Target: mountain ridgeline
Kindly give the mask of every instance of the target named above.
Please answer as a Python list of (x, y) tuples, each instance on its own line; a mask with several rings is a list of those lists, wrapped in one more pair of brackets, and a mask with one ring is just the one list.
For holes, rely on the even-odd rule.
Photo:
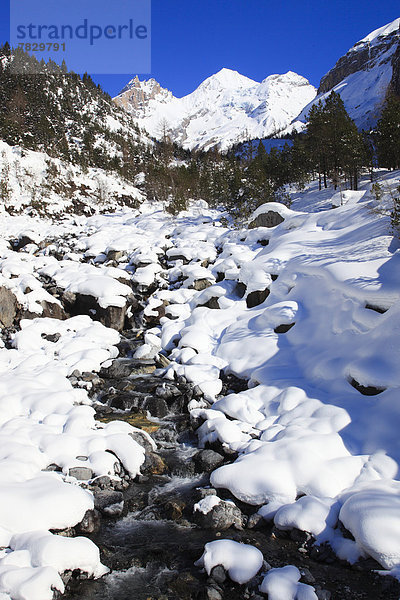
[(316, 95), (316, 89), (303, 77), (290, 71), (285, 74), (271, 75), (259, 83), (232, 70), (224, 68), (201, 83), (195, 91), (182, 98), (177, 98), (153, 79), (141, 81), (135, 76), (114, 100), (116, 104), (125, 108), (148, 133), (158, 139), (162, 138), (166, 131), (178, 143), (185, 148), (207, 150), (217, 146), (219, 150), (225, 151), (234, 144), (248, 139), (261, 138), (271, 136), (286, 128), (299, 113)]

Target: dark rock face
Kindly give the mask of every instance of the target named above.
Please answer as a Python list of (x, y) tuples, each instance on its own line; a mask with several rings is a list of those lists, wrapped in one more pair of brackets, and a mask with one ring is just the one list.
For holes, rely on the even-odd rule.
[(349, 382), (353, 387), (363, 395), (368, 396), (372, 396), (377, 395), (383, 392), (387, 388), (372, 386), (364, 386), (362, 385), (353, 378), (351, 378)]
[(85, 514), (83, 520), (78, 524), (77, 529), (77, 533), (84, 533), (88, 534), (97, 532), (100, 528), (100, 516), (97, 510), (95, 509), (93, 510), (88, 510)]
[(195, 465), (199, 472), (211, 472), (219, 466), (224, 462), (224, 456), (212, 450), (209, 449), (200, 451), (194, 458)]
[(122, 492), (113, 490), (101, 490), (94, 493), (95, 504), (95, 508), (99, 510), (102, 514), (109, 515), (114, 515), (122, 512), (123, 503), (124, 499)]
[(13, 250), (18, 251), (28, 245), (34, 243), (32, 239), (25, 235), (20, 235), (18, 239), (12, 240), (10, 242), (12, 246)]
[[(89, 314), (93, 320), (97, 320), (107, 327), (122, 331), (124, 327), (127, 306), (120, 307), (112, 306), (104, 308), (99, 305), (96, 298), (92, 296), (81, 294), (72, 294), (67, 292), (63, 296), (63, 303), (68, 313), (72, 315)], [(137, 308), (137, 302), (133, 297), (128, 300), (133, 308)]]
[(36, 313), (29, 311), (22, 311), (21, 318), (29, 319), (33, 319), (38, 317), (47, 318), (51, 318), (60, 320), (64, 320), (68, 318), (68, 316), (64, 310), (62, 306), (61, 306), (55, 302), (49, 302), (44, 300), (40, 303), (43, 309), (42, 313)]
[(255, 218), (249, 225), (249, 230), (257, 227), (268, 227), (268, 228), (277, 226), (279, 224), (284, 221), (284, 218), (277, 212), (270, 210), (268, 212), (262, 213)]
[(257, 290), (249, 293), (246, 299), (246, 304), (248, 308), (252, 308), (261, 304), (262, 304), (269, 295), (270, 291), (268, 287), (264, 290)]
[(278, 334), (280, 334), (287, 333), (295, 324), (296, 323), (293, 323), (289, 324), (282, 324), (276, 327), (275, 326), (274, 332)]
[(395, 31), (389, 35), (379, 38), (379, 42), (371, 46), (365, 42), (361, 42), (357, 44), (337, 61), (336, 65), (321, 79), (318, 94), (325, 93), (329, 91), (346, 77), (358, 71), (370, 69), (378, 64), (382, 59), (382, 54), (387, 52), (394, 44), (398, 47), (400, 42), (399, 32)]
[(13, 324), (17, 314), (18, 306), (16, 298), (12, 292), (8, 289), (4, 287), (0, 287), (0, 327), (11, 327)]
[(390, 85), (390, 91), (396, 95), (400, 97), (400, 43), (399, 43), (395, 52), (392, 58), (392, 62), (393, 72), (392, 79)]

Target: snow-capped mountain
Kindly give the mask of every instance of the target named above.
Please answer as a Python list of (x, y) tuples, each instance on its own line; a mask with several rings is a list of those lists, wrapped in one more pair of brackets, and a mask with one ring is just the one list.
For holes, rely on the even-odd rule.
[(295, 121), (296, 128), (302, 128), (301, 123), (305, 123), (311, 106), (320, 100), (324, 100), (332, 90), (339, 93), (349, 114), (360, 129), (366, 129), (376, 125), (389, 85), (395, 93), (400, 93), (400, 17), (392, 22), (372, 32), (354, 45), (347, 53), (338, 60), (336, 64), (321, 80), (317, 96), (311, 103), (307, 105)]
[(223, 69), (202, 82), (194, 92), (182, 98), (176, 98), (153, 79), (141, 82), (136, 76), (114, 100), (134, 115), (140, 125), (152, 136), (160, 139), (167, 131), (172, 139), (186, 148), (196, 148), (207, 149), (216, 146), (223, 150), (237, 142), (253, 138), (266, 137), (276, 133), (285, 128), (316, 95), (316, 90), (306, 79), (291, 71), (281, 75), (271, 75), (259, 83), (229, 69)]

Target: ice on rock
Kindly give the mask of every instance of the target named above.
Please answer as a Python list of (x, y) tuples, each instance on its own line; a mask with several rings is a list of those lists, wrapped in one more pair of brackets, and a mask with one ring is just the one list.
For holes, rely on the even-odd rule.
[(263, 563), (263, 555), (258, 549), (251, 545), (243, 544), (230, 540), (218, 540), (206, 544), (202, 556), (194, 565), (204, 568), (209, 576), (214, 567), (221, 564), (227, 572), (232, 580), (240, 584), (248, 583), (258, 572), (261, 568)]

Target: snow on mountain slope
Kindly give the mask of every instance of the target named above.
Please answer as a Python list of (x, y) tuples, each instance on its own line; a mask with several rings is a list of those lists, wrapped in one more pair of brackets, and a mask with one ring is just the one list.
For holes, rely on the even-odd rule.
[(0, 169), (2, 184), (0, 211), (1, 219), (8, 213), (14, 215), (23, 213), (51, 217), (63, 216), (73, 213), (91, 214), (108, 210), (114, 210), (121, 206), (135, 206), (141, 203), (144, 197), (135, 185), (124, 180), (117, 174), (103, 169), (90, 167), (86, 169), (60, 159), (51, 157), (46, 153), (27, 150), (19, 146), (11, 146), (0, 139)]
[(259, 83), (229, 69), (223, 69), (202, 82), (194, 92), (182, 98), (176, 98), (169, 91), (162, 88), (153, 80), (139, 82), (136, 76), (114, 101), (130, 111), (138, 120), (138, 124), (154, 137), (161, 138), (167, 131), (173, 140), (185, 147), (207, 149), (216, 146), (224, 150), (233, 144), (246, 139), (269, 136), (285, 128), (307, 103), (315, 97), (316, 90), (306, 79), (290, 71), (281, 75), (271, 75)]
[(400, 46), (400, 17), (392, 22), (372, 32), (354, 45), (321, 80), (317, 97), (304, 108), (294, 123), (300, 122), (305, 123), (311, 106), (320, 100), (324, 101), (331, 91), (339, 93), (349, 114), (360, 129), (367, 129), (376, 124), (389, 86), (393, 76), (393, 59)]

